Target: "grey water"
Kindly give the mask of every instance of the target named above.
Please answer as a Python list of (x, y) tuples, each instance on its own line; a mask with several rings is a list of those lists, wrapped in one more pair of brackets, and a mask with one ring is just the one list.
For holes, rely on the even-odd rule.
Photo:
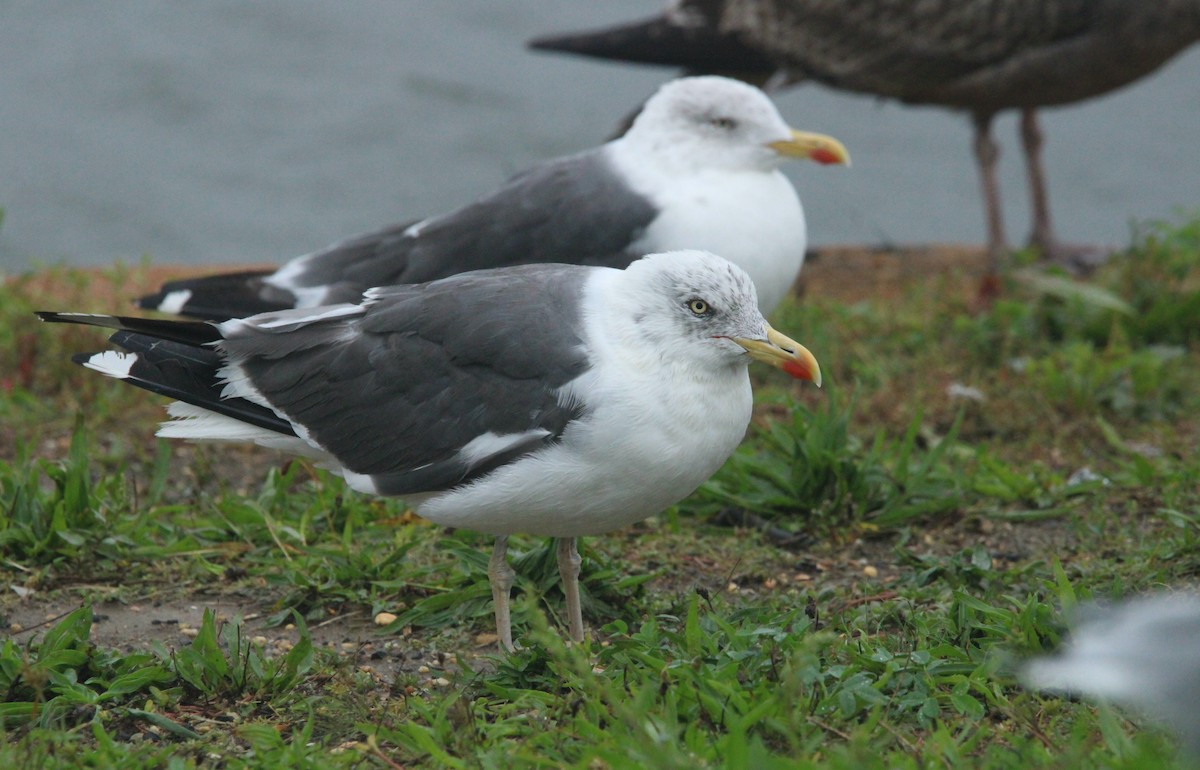
[[(333, 3), (323, 0), (0, 0), (0, 273), (43, 264), (106, 265), (116, 260), (200, 265), (281, 261), (349, 235), (450, 209), (477, 197), (534, 161), (600, 144), (619, 120), (672, 72), (528, 52), (523, 41), (540, 33), (585, 28), (651, 15), (661, 0), (610, 0), (602, 4), (555, 0), (355, 0)], [(782, 114), (796, 127), (833, 134), (846, 144), (855, 160), (852, 169), (796, 163), (786, 169), (806, 203), (812, 244), (982, 242), (983, 220), (966, 118), (940, 109), (906, 107), (807, 85), (777, 95)], [(1131, 222), (1200, 209), (1200, 45), (1149, 78), (1102, 99), (1044, 113), (1051, 202), (1060, 234), (1071, 241), (1119, 245), (1129, 242)], [(1028, 206), (1014, 118), (1007, 115), (995, 128), (1005, 150), (1001, 171), (1009, 237), (1019, 243), (1028, 231)]]

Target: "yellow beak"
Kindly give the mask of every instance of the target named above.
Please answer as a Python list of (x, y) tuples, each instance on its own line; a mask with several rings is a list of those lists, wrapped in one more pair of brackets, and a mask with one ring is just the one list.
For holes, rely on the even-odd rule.
[(734, 342), (746, 349), (752, 358), (780, 369), (796, 378), (812, 382), (820, 388), (822, 381), (820, 368), (816, 359), (810, 351), (802, 345), (774, 329), (767, 323), (767, 339), (732, 338)]
[(767, 145), (783, 156), (807, 158), (821, 164), (839, 164), (849, 166), (851, 162), (848, 152), (841, 142), (827, 135), (792, 130), (792, 137), (788, 140), (773, 142)]

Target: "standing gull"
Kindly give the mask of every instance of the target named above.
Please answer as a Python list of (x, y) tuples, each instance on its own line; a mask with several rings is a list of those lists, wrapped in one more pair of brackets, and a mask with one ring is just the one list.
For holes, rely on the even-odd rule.
[(994, 267), (1007, 249), (995, 169), (999, 151), (989, 129), (997, 112), (1020, 109), (1020, 134), (1024, 150), (1032, 208), (1031, 243), (1045, 255), (1071, 261), (1085, 257), (1089, 250), (1066, 246), (1056, 238), (1050, 215), (1041, 153), (1043, 138), (1035, 111), (1095, 97), (1131, 83), (1152, 72), (1200, 38), (1200, 0), (857, 0), (673, 0), (660, 17), (604, 30), (546, 37), (530, 42), (533, 47), (611, 59), (681, 66), (692, 72), (734, 72), (760, 81), (793, 82), (810, 79), (840, 89), (897, 99), (906, 103), (939, 105), (968, 112), (974, 124), (974, 148), (983, 191), (989, 251)]
[(368, 287), (432, 281), (465, 271), (544, 262), (624, 267), (643, 254), (689, 248), (703, 249), (723, 255), (748, 272), (760, 290), (760, 309), (768, 314), (789, 291), (801, 267), (806, 249), (806, 223), (798, 195), (777, 167), (788, 157), (805, 157), (821, 163), (849, 163), (845, 148), (831, 137), (794, 131), (786, 124), (768, 97), (757, 88), (722, 77), (699, 77), (668, 82), (651, 97), (627, 134), (595, 149), (542, 163), (520, 174), (492, 194), (445, 215), (380, 230), (295, 259), (275, 271), (226, 274), (168, 283), (156, 294), (140, 299), (142, 307), (219, 321), (270, 310), (354, 301)]
[(507, 537), (515, 532), (555, 537), (572, 639), (583, 639), (576, 539), (634, 523), (681, 500), (717, 470), (742, 439), (751, 415), (752, 397), (747, 365), (753, 357), (820, 385), (820, 367), (807, 349), (771, 328), (759, 312), (755, 288), (746, 272), (709, 252), (685, 251), (648, 256), (623, 269), (566, 265), (530, 265), (468, 273), (428, 283), (368, 290), (360, 302), (274, 312), (217, 324), (44, 312), (41, 319), (117, 328), (110, 341), (126, 350), (75, 356), (82, 365), (177, 400), (157, 435), (184, 439), (249, 441), (303, 455), (341, 474), (357, 491), (419, 500), (418, 513), (435, 522), (497, 535), (489, 569), (499, 638), (505, 649), (513, 650), (508, 604), (514, 574), (506, 561)]

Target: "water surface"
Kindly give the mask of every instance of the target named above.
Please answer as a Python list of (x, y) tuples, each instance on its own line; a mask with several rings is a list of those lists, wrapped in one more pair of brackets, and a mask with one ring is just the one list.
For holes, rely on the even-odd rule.
[[(531, 162), (598, 144), (608, 136), (617, 120), (667, 77), (667, 71), (530, 53), (522, 43), (538, 33), (594, 26), (648, 15), (661, 5), (655, 0), (614, 0), (601, 4), (540, 0), (436, 2), (368, 0), (340, 3), (312, 0), (127, 0), (113, 4), (81, 0), (0, 0), (0, 253), (0, 271), (44, 263), (102, 266), (117, 259), (196, 264), (277, 261), (384, 224), (443, 211), (483, 194)], [(830, 133), (845, 141), (855, 160), (851, 170), (795, 163), (787, 170), (806, 202), (812, 243), (981, 242), (983, 219), (965, 117), (935, 108), (910, 108), (806, 85), (778, 96), (781, 111), (795, 126)], [(1194, 49), (1152, 77), (1104, 99), (1045, 113), (1048, 171), (1054, 212), (1063, 237), (1079, 241), (1124, 244), (1131, 219), (1169, 216), (1175, 207), (1200, 208), (1200, 49)], [(1005, 147), (1002, 175), (1010, 238), (1022, 240), (1029, 225), (1014, 117), (998, 120), (997, 135)]]

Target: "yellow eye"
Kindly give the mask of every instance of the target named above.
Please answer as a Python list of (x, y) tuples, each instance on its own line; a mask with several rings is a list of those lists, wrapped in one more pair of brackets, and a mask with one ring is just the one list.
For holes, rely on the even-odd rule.
[(701, 299), (692, 299), (688, 301), (688, 307), (694, 314), (699, 316), (708, 314), (710, 312), (710, 308), (707, 302)]

